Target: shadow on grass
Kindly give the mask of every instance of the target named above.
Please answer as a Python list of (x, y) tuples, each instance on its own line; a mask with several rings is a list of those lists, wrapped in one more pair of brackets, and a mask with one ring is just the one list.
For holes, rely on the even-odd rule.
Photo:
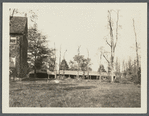
[(27, 85), (28, 90), (29, 89), (36, 90), (49, 90), (62, 89), (66, 87), (74, 86), (77, 84), (57, 84), (53, 83), (49, 83), (47, 84), (31, 84)]
[[(22, 79), (22, 81), (46, 81), (48, 79), (46, 78), (24, 78), (26, 79)], [(51, 78), (51, 80), (52, 80), (52, 79)]]
[[(94, 86), (77, 86), (77, 84), (63, 84), (59, 83), (59, 84), (54, 83), (50, 83), (40, 84), (30, 83), (32, 84), (24, 85), (24, 89), (40, 90), (63, 90), (68, 91), (75, 90), (84, 89), (88, 89), (97, 88)], [(16, 91), (20, 91), (23, 89), (16, 89), (18, 90), (14, 90)]]
[(22, 91), (24, 89), (15, 89), (17, 90), (12, 90), (15, 91)]
[(75, 87), (67, 87), (62, 90), (64, 90), (68, 91), (72, 90), (83, 89), (88, 89), (97, 88), (94, 86), (79, 86)]

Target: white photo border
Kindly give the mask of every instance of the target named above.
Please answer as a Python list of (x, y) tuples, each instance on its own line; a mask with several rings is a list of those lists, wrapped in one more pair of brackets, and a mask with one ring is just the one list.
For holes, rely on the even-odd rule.
[[(71, 113), (83, 114), (88, 113), (95, 114), (99, 113), (114, 114), (119, 113), (117, 114), (133, 113), (131, 114), (143, 113), (147, 113), (147, 3), (119, 3), (119, 5), (126, 5), (126, 4), (130, 5), (134, 5), (139, 6), (137, 7), (145, 12), (142, 14), (141, 14), (143, 18), (142, 19), (142, 27), (143, 31), (141, 30), (142, 37), (141, 44), (141, 77), (144, 77), (142, 78), (141, 79), (141, 108), (30, 108), (32, 107), (17, 108), (19, 107), (15, 108), (9, 107), (9, 8), (13, 6), (21, 7), (21, 5), (28, 7), (30, 7), (34, 4), (38, 5), (49, 4), (47, 3), (3, 3), (3, 7), (2, 22), (3, 22), (2, 29), (2, 69), (2, 113), (20, 113), (18, 114), (25, 113), (43, 113), (41, 114), (48, 113), (55, 113), (57, 114), (62, 113), (60, 114), (66, 113), (64, 114)], [(117, 4), (115, 3), (93, 3), (94, 4), (101, 4), (105, 5), (106, 4), (110, 6), (113, 4)], [(61, 4), (59, 3), (53, 3), (56, 4)], [(85, 4), (87, 3), (80, 3), (81, 4)], [(68, 3), (62, 3), (64, 4), (68, 4)], [(74, 3), (70, 3), (69, 4), (73, 4)], [(75, 3), (75, 4), (79, 4), (79, 3)], [(88, 3), (88, 4), (92, 4), (92, 3)]]

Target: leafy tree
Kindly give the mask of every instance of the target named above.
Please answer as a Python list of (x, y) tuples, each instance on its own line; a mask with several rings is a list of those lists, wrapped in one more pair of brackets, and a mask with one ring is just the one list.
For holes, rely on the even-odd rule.
[(70, 66), (69, 70), (73, 70), (71, 71), (77, 70), (77, 65), (74, 61), (70, 60), (69, 65)]
[(98, 69), (98, 72), (106, 72), (105, 67), (104, 69), (104, 65), (101, 64)]
[(54, 58), (52, 57), (50, 58), (49, 59), (49, 69), (50, 71), (54, 71), (55, 69), (56, 63), (55, 65), (56, 61), (56, 60), (55, 56)]
[(87, 65), (88, 67), (88, 64), (87, 59), (83, 58), (81, 63), (80, 66), (80, 67), (83, 72), (83, 78), (85, 74), (85, 71), (89, 70), (88, 69)]
[(91, 65), (90, 61), (91, 63), (91, 59), (89, 58), (85, 59), (87, 58), (82, 58), (81, 60), (80, 67), (82, 71), (87, 71), (87, 67), (90, 72), (92, 70), (90, 66)]
[(69, 67), (65, 59), (63, 59), (60, 65), (60, 70), (68, 70), (69, 68)]
[(79, 55), (75, 55), (73, 58), (75, 63), (76, 62), (78, 64), (79, 68), (77, 69), (84, 71), (82, 70), (87, 70), (87, 66), (89, 65), (90, 67), (91, 63), (90, 64), (91, 60), (90, 58), (84, 58), (84, 56), (82, 55), (77, 56)]
[(82, 61), (84, 58), (84, 56), (82, 55), (76, 55), (73, 57), (74, 61), (76, 61), (78, 65), (78, 70), (81, 70), (81, 65)]
[(92, 70), (90, 66), (91, 66), (91, 62), (90, 64), (91, 60), (90, 58), (84, 58), (84, 56), (82, 55), (76, 55), (73, 57), (74, 61), (71, 61), (69, 62), (70, 66), (70, 70), (84, 71), (83, 72), (85, 75), (85, 71), (89, 71), (87, 70), (91, 71)]
[(120, 72), (120, 63), (118, 59), (118, 57), (116, 57), (115, 68), (115, 74), (120, 77), (121, 73)]
[(78, 55), (75, 56), (74, 59), (77, 63), (78, 64), (77, 69), (78, 75), (77, 75), (79, 78), (79, 72), (80, 68), (79, 70), (80, 62), (80, 47), (82, 46), (78, 46)]
[(46, 45), (47, 39), (46, 41), (46, 36), (42, 35), (37, 29), (37, 25), (35, 23), (34, 27), (31, 27), (28, 31), (28, 62), (30, 66), (28, 67), (33, 68), (34, 68), (35, 75), (36, 77), (36, 70), (42, 68), (43, 65), (46, 64), (44, 65), (48, 64), (49, 60), (48, 62), (48, 58), (53, 56), (54, 55), (53, 50), (49, 49)]
[(111, 73), (111, 67), (109, 63), (108, 64), (108, 73)]
[(138, 83), (141, 84), (141, 67), (139, 67), (138, 71), (137, 75), (138, 73)]
[[(123, 65), (125, 66), (125, 70), (123, 70), (123, 72), (125, 76), (126, 77), (130, 80), (135, 83), (141, 84), (141, 68), (139, 67), (138, 71), (137, 68), (137, 60), (135, 60), (133, 61), (130, 57), (129, 60), (122, 63), (125, 63)], [(137, 75), (136, 73), (137, 70)]]
[(87, 59), (83, 58), (81, 63), (80, 66), (80, 67), (82, 71), (86, 71), (87, 69)]

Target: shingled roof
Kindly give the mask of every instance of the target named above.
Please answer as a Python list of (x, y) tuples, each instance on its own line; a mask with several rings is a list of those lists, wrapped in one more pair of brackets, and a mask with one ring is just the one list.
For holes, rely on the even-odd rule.
[(27, 21), (27, 17), (20, 17), (12, 16), (14, 17), (10, 17), (10, 33), (13, 34), (23, 34), (25, 30), (25, 28)]

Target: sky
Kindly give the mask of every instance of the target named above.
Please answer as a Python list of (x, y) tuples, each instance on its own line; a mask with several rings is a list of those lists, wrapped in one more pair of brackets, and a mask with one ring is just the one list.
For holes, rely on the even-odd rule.
[[(80, 54), (85, 56), (87, 58), (88, 54), (87, 49), (89, 50), (89, 56), (91, 59), (91, 63), (92, 63), (91, 67), (93, 71), (97, 71), (99, 66), (99, 48), (103, 46), (106, 51), (110, 52), (110, 47), (106, 43), (105, 38), (109, 38), (109, 32), (107, 16), (108, 14), (108, 10), (112, 10), (116, 11), (119, 10), (119, 18), (118, 41), (115, 55), (122, 63), (122, 60), (127, 60), (130, 58), (135, 59), (136, 55), (135, 48), (135, 38), (132, 18), (135, 22), (135, 28), (137, 35), (137, 40), (141, 45), (141, 39), (143, 30), (144, 20), (145, 18), (143, 4), (136, 4), (128, 3), (130, 4), (125, 3), (121, 4), (99, 3), (52, 3), (40, 4), (42, 3), (34, 4), (27, 4), (12, 4), (10, 8), (17, 8), (21, 12), (27, 12), (32, 9), (38, 16), (37, 22), (39, 31), (41, 31), (43, 35), (46, 35), (48, 40), (49, 40), (48, 45), (49, 48), (54, 48), (54, 43), (55, 43), (57, 62), (58, 64), (59, 60), (60, 47), (61, 45), (61, 50), (62, 58), (63, 60), (64, 52), (67, 50), (65, 54), (65, 58), (68, 64), (70, 60), (73, 60), (74, 55), (77, 55), (77, 49), (80, 45)], [(101, 63), (105, 66), (105, 69), (107, 69), (107, 62), (103, 57)], [(116, 12), (113, 12), (112, 17), (116, 20)], [(30, 28), (31, 24), (30, 19), (28, 19), (28, 27)], [(28, 16), (31, 14), (27, 14)], [(110, 54), (108, 58), (110, 58)]]

